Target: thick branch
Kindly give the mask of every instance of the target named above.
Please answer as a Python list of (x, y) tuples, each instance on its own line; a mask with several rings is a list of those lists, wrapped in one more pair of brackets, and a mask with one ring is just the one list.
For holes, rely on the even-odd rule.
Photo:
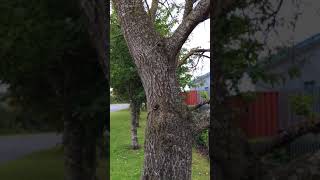
[(188, 58), (197, 53), (201, 53), (208, 52), (211, 50), (209, 49), (192, 49), (182, 58), (181, 59), (178, 64), (178, 67), (182, 66), (182, 65), (187, 63)]
[(193, 132), (195, 136), (204, 130), (209, 128), (210, 122), (210, 109), (206, 110), (200, 110), (192, 111), (192, 119), (194, 124), (193, 127)]
[(201, 0), (193, 10), (186, 16), (182, 22), (178, 27), (173, 34), (168, 40), (168, 49), (172, 49), (172, 54), (177, 55), (180, 50), (182, 46), (185, 42), (190, 34), (197, 25), (207, 19), (208, 19), (209, 16), (210, 0)]
[(153, 0), (151, 6), (150, 10), (149, 14), (150, 12), (150, 17), (152, 22), (155, 22), (156, 14), (158, 8), (159, 2), (158, 0)]
[(210, 104), (210, 100), (207, 100), (189, 109), (192, 110), (196, 110), (207, 104)]
[(185, 6), (184, 10), (183, 19), (184, 19), (189, 15), (193, 8), (193, 0), (185, 0)]
[(306, 134), (311, 133), (319, 133), (320, 131), (320, 120), (313, 121), (307, 120), (305, 120), (294, 126), (285, 131), (282, 132), (271, 140), (271, 142), (268, 148), (261, 152), (256, 152), (259, 154), (265, 154), (270, 152), (275, 149), (283, 146), (288, 144), (292, 142), (296, 139)]
[(138, 60), (140, 58), (147, 56), (152, 52), (153, 52), (155, 48), (160, 47), (165, 47), (165, 43), (158, 33), (156, 31), (148, 15), (145, 10), (143, 5), (143, 1), (134, 0), (112, 0), (113, 4), (117, 13), (119, 20), (120, 20), (121, 28), (130, 52), (133, 57), (135, 57), (134, 60)]

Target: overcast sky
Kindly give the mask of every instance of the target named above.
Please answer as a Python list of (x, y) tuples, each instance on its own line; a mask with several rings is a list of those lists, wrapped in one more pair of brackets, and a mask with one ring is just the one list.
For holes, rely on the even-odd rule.
[(268, 42), (271, 47), (281, 45), (285, 45), (289, 44), (291, 45), (296, 44), (316, 34), (320, 33), (320, 5), (320, 0), (301, 0), (300, 4), (298, 8), (293, 5), (292, 1), (289, 0), (285, 1), (281, 8), (278, 18), (284, 18), (288, 22), (293, 19), (294, 14), (298, 12), (300, 13), (296, 22), (296, 25), (294, 29), (285, 26), (277, 29), (278, 31), (278, 35), (273, 35), (269, 37)]

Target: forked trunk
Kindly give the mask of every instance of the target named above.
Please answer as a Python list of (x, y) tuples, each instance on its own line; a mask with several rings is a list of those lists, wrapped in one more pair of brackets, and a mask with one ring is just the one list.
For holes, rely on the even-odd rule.
[(130, 105), (131, 115), (131, 144), (133, 149), (138, 149), (139, 147), (137, 133), (137, 121), (138, 117), (137, 110), (137, 103), (133, 101), (132, 100)]
[(144, 88), (147, 100), (147, 121), (145, 133), (144, 154), (144, 164), (142, 180), (191, 180), (192, 146), (192, 121), (187, 110), (187, 106), (183, 104), (179, 86), (176, 75), (177, 65), (177, 54), (179, 51), (179, 47), (174, 46), (168, 42), (166, 38), (162, 38), (155, 30), (150, 18), (146, 13), (143, 5), (143, 1), (125, 1), (114, 0), (113, 4), (117, 12), (125, 39), (136, 66)]

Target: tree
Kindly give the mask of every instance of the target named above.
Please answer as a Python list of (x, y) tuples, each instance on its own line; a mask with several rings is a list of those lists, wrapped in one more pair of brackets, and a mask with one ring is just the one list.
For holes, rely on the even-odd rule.
[[(111, 85), (116, 96), (121, 97), (121, 99), (129, 100), (131, 109), (131, 117), (132, 121), (131, 123), (132, 145), (135, 150), (138, 147), (136, 129), (139, 124), (139, 119), (140, 109), (142, 102), (145, 102), (145, 95), (143, 87), (135, 65), (133, 61), (122, 33), (115, 13), (113, 12), (111, 16)], [(162, 8), (157, 11), (159, 11), (157, 17), (155, 17), (155, 27), (158, 31), (160, 33), (167, 36), (170, 32), (170, 30), (175, 23), (168, 23), (170, 22), (169, 18), (175, 7), (171, 9), (166, 9)], [(189, 74), (187, 66), (186, 67), (187, 62), (178, 66), (177, 74), (179, 78), (179, 83), (182, 88), (191, 83), (191, 79), (192, 75)]]
[(159, 1), (153, 1), (152, 5), (147, 11), (144, 7), (143, 1), (137, 0), (131, 1), (121, 0), (112, 2), (115, 8), (121, 25), (122, 31), (126, 40), (129, 50), (136, 66), (146, 94), (148, 114), (146, 131), (144, 169), (142, 179), (191, 179), (192, 144), (191, 140), (196, 129), (190, 113), (186, 105), (182, 102), (182, 98), (180, 94), (180, 88), (177, 76), (177, 67), (179, 63), (179, 53), (183, 44), (187, 40), (188, 36), (195, 27), (209, 17), (209, 8), (210, 0), (202, 0), (192, 9), (193, 1), (187, 1), (183, 20), (173, 34), (168, 37), (163, 36), (157, 32), (154, 26), (154, 18), (157, 12)]
[(1, 29), (1, 42), (4, 46), (1, 52), (0, 73), (1, 79), (10, 85), (10, 90), (11, 103), (17, 104), (32, 114), (36, 118), (57, 124), (60, 128), (63, 127), (63, 136), (65, 171), (65, 179), (72, 180), (95, 180), (96, 164), (96, 151), (97, 139), (102, 136), (105, 128), (105, 112), (107, 93), (107, 88), (106, 80), (97, 61), (98, 57), (96, 52), (90, 44), (90, 38), (85, 27), (84, 19), (78, 7), (78, 1), (54, 1), (17, 1), (5, 1), (1, 7), (1, 21), (3, 25)]
[(145, 98), (144, 91), (142, 86), (141, 81), (131, 57), (125, 41), (123, 37), (118, 23), (114, 13), (111, 16), (111, 61), (110, 65), (111, 69), (111, 86), (113, 89), (114, 94), (124, 100), (129, 100), (130, 104), (131, 116), (131, 143), (133, 149), (139, 149), (137, 134), (137, 129), (139, 122), (140, 107)]

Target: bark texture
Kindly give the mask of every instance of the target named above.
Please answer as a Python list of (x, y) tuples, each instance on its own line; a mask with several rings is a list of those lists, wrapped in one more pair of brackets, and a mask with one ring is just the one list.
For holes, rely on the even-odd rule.
[(115, 7), (122, 29), (125, 38), (131, 54), (135, 63), (144, 88), (147, 100), (147, 124), (145, 134), (144, 152), (145, 152), (142, 180), (191, 180), (191, 174), (193, 121), (187, 107), (183, 103), (176, 74), (177, 63), (177, 56), (182, 46), (194, 27), (199, 23), (206, 19), (208, 12), (210, 0), (204, 0), (200, 1), (193, 11), (192, 10), (171, 38), (164, 38), (159, 35), (154, 28), (152, 20), (148, 15), (143, 6), (143, 1), (139, 0), (113, 0), (113, 6)]
[(131, 144), (133, 149), (138, 149), (139, 147), (137, 132), (138, 113), (138, 110), (136, 109), (140, 108), (136, 106), (138, 106), (138, 103), (133, 101), (132, 100), (130, 104), (131, 116)]

